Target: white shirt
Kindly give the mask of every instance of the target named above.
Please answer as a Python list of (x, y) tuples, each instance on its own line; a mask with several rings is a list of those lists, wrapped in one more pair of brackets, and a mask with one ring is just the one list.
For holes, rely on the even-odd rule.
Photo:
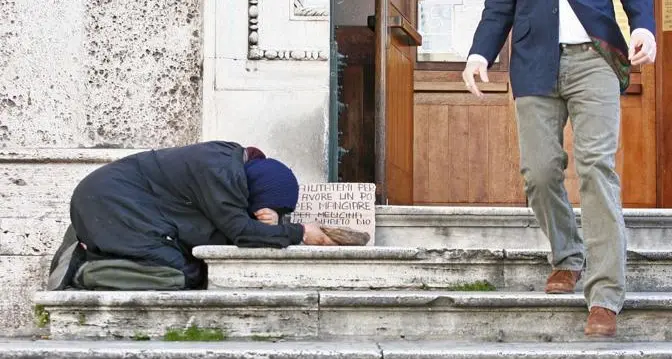
[[(591, 39), (567, 0), (559, 0), (559, 43), (572, 44), (577, 44), (591, 42)], [(478, 61), (486, 64), (489, 62), (481, 55), (477, 54), (473, 54), (468, 57), (467, 61)], [(640, 28), (636, 28), (632, 33), (644, 32), (648, 36), (655, 39), (655, 37), (648, 29)]]
[(588, 42), (592, 42), (588, 34), (571, 7), (568, 0), (559, 0), (559, 43), (564, 44), (579, 44)]

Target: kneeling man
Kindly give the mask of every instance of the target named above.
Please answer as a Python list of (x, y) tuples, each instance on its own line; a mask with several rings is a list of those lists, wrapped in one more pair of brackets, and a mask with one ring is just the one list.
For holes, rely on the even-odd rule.
[(236, 143), (218, 141), (138, 153), (103, 166), (85, 177), (74, 190), (70, 206), (71, 225), (51, 264), (48, 290), (59, 290), (71, 287), (94, 290), (160, 290), (205, 288), (206, 270), (204, 263), (190, 254), (193, 247), (201, 245), (235, 245), (241, 247), (263, 247), (282, 248), (303, 243), (309, 245), (336, 245), (316, 224), (284, 224), (278, 219), (294, 211), (298, 197), (298, 182), (292, 171), (279, 161), (268, 158), (256, 148), (245, 148)]

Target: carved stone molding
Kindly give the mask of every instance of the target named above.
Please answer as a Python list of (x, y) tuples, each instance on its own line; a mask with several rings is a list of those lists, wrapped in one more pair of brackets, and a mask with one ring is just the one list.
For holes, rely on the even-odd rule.
[(319, 7), (311, 7), (305, 6), (305, 0), (290, 0), (293, 4), (293, 16), (297, 17), (324, 18), (322, 19), (328, 20), (329, 12), (329, 8)]
[[(253, 60), (282, 60), (305, 61), (328, 61), (328, 50), (298, 50), (276, 49), (262, 49), (259, 45), (259, 16), (260, 12), (259, 5), (260, 0), (249, 0), (248, 19), (248, 24), (249, 28), (248, 35), (248, 59)], [(312, 14), (325, 14), (318, 9), (314, 9), (302, 7), (304, 0), (292, 0), (294, 3), (293, 11), (296, 16), (304, 16), (313, 18), (316, 16), (325, 16)], [(321, 9), (327, 13), (326, 17), (328, 20), (328, 10)], [(297, 11), (300, 13), (306, 15), (297, 15)], [(279, 0), (269, 0), (273, 2)]]

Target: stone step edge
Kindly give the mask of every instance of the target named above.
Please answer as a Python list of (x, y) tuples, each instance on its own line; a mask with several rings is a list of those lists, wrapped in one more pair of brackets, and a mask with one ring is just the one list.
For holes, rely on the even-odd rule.
[[(380, 205), (375, 207), (376, 215), (376, 226), (382, 227), (411, 226), (441, 226), (452, 225), (481, 227), (486, 226), (523, 227), (539, 227), (530, 207), (470, 207), (448, 206), (396, 206)], [(672, 209), (656, 208), (625, 208), (623, 212), (626, 226), (632, 228), (672, 228)], [(84, 163), (95, 163), (106, 162), (107, 154), (104, 149), (102, 155), (89, 156), (90, 149), (61, 157), (27, 157), (22, 154), (16, 158), (9, 156), (3, 159), (0, 151), (0, 163), (42, 163), (46, 161), (55, 161), (50, 163), (54, 163), (78, 161)], [(577, 207), (574, 211), (580, 224), (581, 210)], [(68, 219), (67, 215), (61, 216), (46, 216), (50, 218)], [(0, 218), (17, 218), (14, 216), (0, 215)], [(128, 155), (139, 151), (129, 150)]]
[[(262, 248), (241, 248), (234, 246), (199, 246), (194, 248), (192, 252), (195, 257), (203, 259), (210, 263), (231, 260), (360, 260), (364, 261), (379, 260), (398, 260), (402, 261), (437, 260), (455, 262), (499, 262), (504, 260), (521, 261), (541, 261), (546, 262), (550, 251), (517, 249), (433, 249), (406, 247), (378, 247), (374, 246), (356, 247), (343, 246), (339, 247), (322, 247), (297, 245), (288, 247), (284, 249)], [(672, 261), (672, 250), (628, 250), (628, 261)]]
[[(496, 226), (509, 227), (539, 227), (532, 210), (528, 207), (461, 207), (439, 206), (376, 206), (376, 227), (434, 227), (438, 226), (479, 227), (492, 227)], [(647, 208), (643, 209), (629, 209), (623, 209), (624, 220), (627, 227), (632, 228), (672, 228), (672, 209)], [(575, 207), (574, 211), (578, 222), (581, 223), (581, 209)]]
[(134, 149), (124, 148), (4, 148), (0, 150), (0, 163), (7, 164), (44, 164), (48, 165), (53, 164), (105, 164), (125, 157), (133, 154), (150, 150), (150, 148), (138, 148)]
[(582, 358), (621, 359), (645, 357), (659, 359), (672, 357), (672, 342), (635, 342), (625, 343), (602, 341), (566, 343), (464, 343), (445, 341), (428, 341), (412, 342), (408, 341), (358, 342), (325, 341), (279, 342), (172, 342), (146, 341), (139, 342), (117, 341), (0, 341), (0, 357), (16, 359), (31, 358), (75, 359), (82, 358), (149, 358), (165, 359), (195, 357), (206, 359), (223, 358), (223, 359), (269, 357), (280, 359), (359, 358), (363, 359), (428, 358), (507, 358), (519, 356), (550, 359), (571, 358)]
[[(497, 308), (501, 309), (540, 308), (585, 308), (585, 300), (582, 293), (563, 295), (549, 295), (542, 292), (463, 292), (441, 291), (335, 291), (301, 290), (288, 291), (280, 290), (208, 290), (200, 291), (155, 292), (151, 291), (124, 292), (86, 291), (44, 291), (35, 293), (33, 299), (35, 304), (49, 311), (61, 308), (145, 308), (232, 308), (240, 307), (279, 308), (291, 308), (297, 310), (315, 310), (352, 307), (359, 308), (429, 308), (433, 310), (442, 309)], [(672, 310), (672, 292), (626, 293), (624, 310)]]

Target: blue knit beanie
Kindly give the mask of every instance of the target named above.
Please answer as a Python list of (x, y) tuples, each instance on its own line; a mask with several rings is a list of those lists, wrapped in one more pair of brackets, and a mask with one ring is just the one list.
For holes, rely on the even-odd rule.
[(285, 164), (273, 159), (267, 158), (248, 161), (245, 165), (249, 195), (248, 202), (248, 210), (251, 214), (262, 208), (268, 208), (285, 212), (294, 212), (297, 203), (299, 186), (297, 179), (291, 170)]

